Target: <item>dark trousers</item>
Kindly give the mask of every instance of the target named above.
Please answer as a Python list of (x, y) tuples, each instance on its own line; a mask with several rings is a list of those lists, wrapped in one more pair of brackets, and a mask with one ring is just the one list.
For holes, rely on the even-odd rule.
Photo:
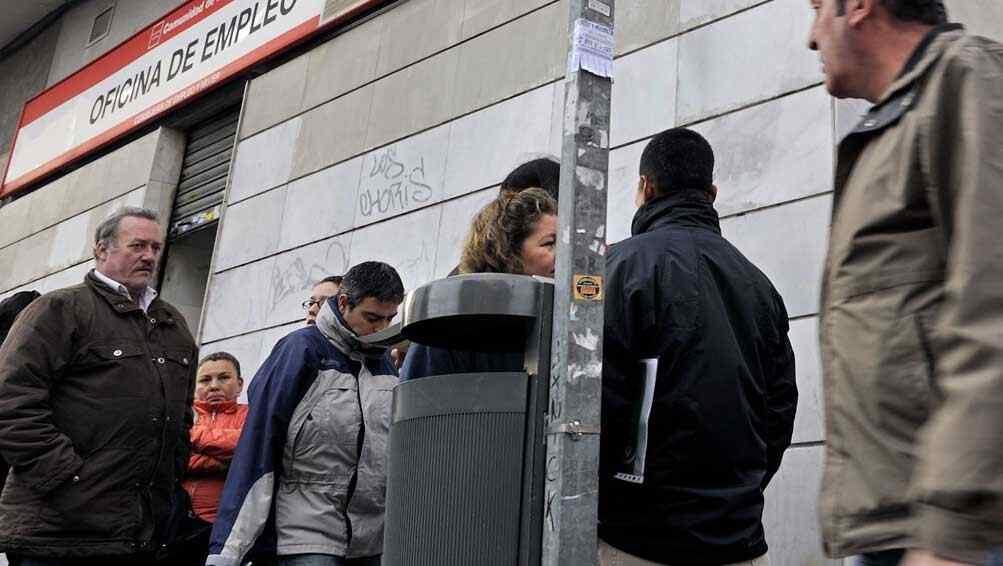
[(65, 557), (31, 557), (12, 555), (8, 554), (8, 558), (10, 566), (149, 566), (156, 563), (154, 557), (148, 554), (140, 555), (130, 555), (103, 557), (71, 558)]
[(905, 551), (901, 549), (889, 550), (863, 554), (858, 559), (857, 566), (898, 566), (904, 557)]
[(160, 556), (157, 564), (164, 566), (204, 566), (208, 553), (212, 524), (195, 517), (191, 517), (183, 522), (173, 542), (167, 547), (167, 551)]
[(300, 554), (298, 555), (280, 556), (278, 559), (279, 566), (380, 566), (381, 558), (380, 556), (357, 558), (350, 559), (332, 555), (320, 554)]

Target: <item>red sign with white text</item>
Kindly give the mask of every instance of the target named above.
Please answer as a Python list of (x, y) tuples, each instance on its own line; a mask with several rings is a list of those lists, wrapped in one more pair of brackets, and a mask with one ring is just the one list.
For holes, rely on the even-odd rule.
[(324, 28), (342, 22), (380, 1), (374, 0), (190, 0), (93, 62), (25, 103), (0, 194), (2, 198), (153, 120), (183, 102), (218, 85), (238, 73)]

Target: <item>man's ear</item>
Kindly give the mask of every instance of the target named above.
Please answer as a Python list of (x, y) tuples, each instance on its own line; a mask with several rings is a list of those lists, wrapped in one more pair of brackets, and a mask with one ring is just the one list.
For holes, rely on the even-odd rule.
[(645, 202), (649, 202), (657, 197), (658, 193), (654, 183), (651, 178), (646, 176), (642, 176), (643, 181), (644, 185), (643, 187), (643, 191)]
[(339, 293), (336, 297), (337, 304), (339, 311), (343, 313), (343, 314), (349, 310), (349, 305), (348, 300), (346, 295)]
[(712, 184), (708, 192), (712, 203), (715, 202), (718, 195), (718, 188), (716, 185)]
[(93, 255), (95, 259), (99, 261), (103, 261), (107, 253), (106, 247), (103, 242), (99, 242), (94, 245), (93, 250)]
[(847, 22), (850, 27), (858, 27), (866, 20), (875, 15), (876, 5), (880, 0), (845, 0), (845, 14), (847, 18)]
[(649, 177), (645, 175), (640, 175), (637, 190), (637, 196), (635, 204), (639, 207), (651, 201), (656, 195), (653, 183)]

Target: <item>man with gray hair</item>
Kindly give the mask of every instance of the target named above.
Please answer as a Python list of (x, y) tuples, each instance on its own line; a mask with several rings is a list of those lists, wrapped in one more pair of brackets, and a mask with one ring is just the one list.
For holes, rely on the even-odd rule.
[(139, 208), (124, 208), (107, 219), (96, 230), (94, 249), (96, 265), (81, 284), (49, 293), (34, 301), (18, 318), (0, 350), (0, 450), (12, 469), (0, 501), (0, 551), (7, 552), (14, 566), (151, 564), (159, 544), (165, 541), (168, 522), (176, 508), (179, 481), (187, 463), (197, 349), (181, 313), (158, 298), (152, 286), (163, 248), (163, 231), (155, 212)]
[(990, 550), (1003, 544), (1003, 231), (999, 226), (1003, 200), (1003, 44), (966, 33), (960, 25), (950, 23), (942, 0), (809, 0), (815, 16), (808, 47), (820, 53), (827, 90), (837, 98), (864, 98), (875, 105), (839, 144), (832, 219), (820, 312), (821, 347), (826, 401), (826, 460), (821, 493), (822, 532), (827, 553), (836, 558), (860, 553), (864, 566), (984, 564)]

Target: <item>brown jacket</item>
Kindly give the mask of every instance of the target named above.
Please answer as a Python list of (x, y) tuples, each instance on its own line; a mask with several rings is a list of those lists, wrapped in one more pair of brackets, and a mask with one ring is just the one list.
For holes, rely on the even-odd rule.
[(823, 535), (827, 552), (834, 557), (889, 548), (923, 547), (952, 558), (976, 562), (984, 551), (1003, 542), (1003, 45), (965, 34), (958, 25), (934, 30), (902, 76), (839, 147), (832, 228), (823, 287), (821, 329), (827, 428), (826, 461), (821, 499)]
[(13, 467), (0, 501), (0, 550), (39, 556), (88, 556), (127, 554), (149, 551), (168, 514), (170, 500), (187, 463), (197, 349), (182, 317), (174, 308), (157, 298), (146, 312), (89, 274), (83, 284), (53, 292), (36, 300), (21, 314), (0, 351), (0, 450)]

